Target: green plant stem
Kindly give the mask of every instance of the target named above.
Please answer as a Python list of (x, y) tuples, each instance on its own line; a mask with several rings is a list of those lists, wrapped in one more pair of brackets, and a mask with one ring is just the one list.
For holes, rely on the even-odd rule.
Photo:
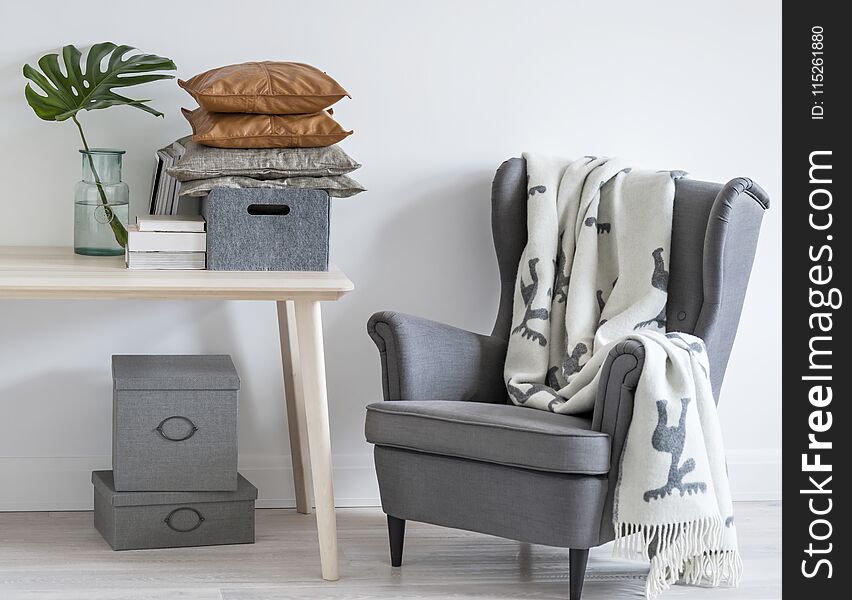
[(116, 241), (122, 248), (126, 247), (128, 235), (126, 228), (115, 216), (114, 212), (109, 205), (104, 188), (95, 167), (87, 141), (80, 123), (74, 115), (71, 118), (78, 128), (92, 174), (93, 174), (98, 192), (111, 228), (115, 236)]

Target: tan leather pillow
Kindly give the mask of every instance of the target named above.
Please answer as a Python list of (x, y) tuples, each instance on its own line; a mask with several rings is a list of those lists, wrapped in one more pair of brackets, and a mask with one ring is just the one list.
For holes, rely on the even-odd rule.
[(194, 142), (220, 148), (289, 148), (329, 146), (351, 135), (352, 131), (346, 131), (325, 111), (309, 114), (287, 115), (275, 115), (232, 113), (210, 113), (201, 108), (193, 110), (182, 109), (182, 113), (192, 126)]
[(270, 114), (298, 114), (315, 113), (329, 107), (349, 94), (334, 79), (313, 66), (301, 63), (264, 61), (225, 66), (202, 73), (186, 81), (178, 80), (178, 84), (195, 98), (200, 106), (210, 112)]

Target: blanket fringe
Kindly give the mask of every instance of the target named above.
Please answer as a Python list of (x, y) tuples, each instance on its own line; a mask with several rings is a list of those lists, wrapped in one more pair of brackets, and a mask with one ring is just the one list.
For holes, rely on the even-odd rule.
[(723, 520), (718, 517), (707, 517), (690, 522), (659, 524), (617, 523), (613, 554), (617, 557), (635, 559), (639, 556), (650, 561), (650, 570), (646, 584), (646, 598), (653, 598), (679, 581), (692, 585), (707, 585), (715, 587), (724, 584), (737, 587), (744, 567), (737, 549), (724, 549), (726, 530)]

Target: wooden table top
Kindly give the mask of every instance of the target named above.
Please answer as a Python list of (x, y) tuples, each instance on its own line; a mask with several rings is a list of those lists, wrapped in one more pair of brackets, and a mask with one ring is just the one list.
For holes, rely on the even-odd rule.
[(76, 255), (71, 247), (0, 246), (0, 298), (47, 299), (220, 299), (243, 300), (336, 300), (354, 288), (353, 283), (339, 269), (331, 265), (328, 272), (278, 272), (264, 271), (242, 272), (193, 270), (170, 271), (125, 269), (124, 256), (110, 257), (92, 257)]

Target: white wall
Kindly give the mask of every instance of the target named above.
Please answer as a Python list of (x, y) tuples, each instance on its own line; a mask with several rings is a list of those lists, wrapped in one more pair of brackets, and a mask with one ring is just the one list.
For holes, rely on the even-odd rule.
[[(354, 175), (371, 190), (353, 199), (333, 202), (333, 258), (358, 286), (351, 296), (324, 309), (336, 493), (341, 505), (376, 504), (377, 494), (369, 446), (363, 440), (364, 405), (381, 398), (378, 356), (364, 330), (371, 312), (397, 308), (479, 331), (490, 330), (497, 300), (497, 274), (489, 230), (489, 183), (500, 161), (526, 150), (567, 155), (618, 154), (651, 168), (679, 168), (698, 178), (720, 181), (746, 174), (764, 186), (775, 203), (766, 218), (740, 330), (722, 396), (721, 410), (736, 497), (773, 499), (780, 493), (780, 194), (780, 4), (775, 2), (656, 3), (492, 2), (185, 2), (150, 0), (144, 3), (100, 2), (96, 11), (65, 1), (4, 3), (0, 40), (0, 244), (72, 244), (72, 187), (79, 176), (78, 137), (72, 125), (40, 122), (24, 102), (21, 66), (67, 42), (82, 46), (108, 39), (174, 58), (183, 78), (218, 65), (260, 59), (297, 60), (316, 64), (336, 77), (354, 96), (335, 105), (335, 117), (356, 132), (343, 147), (365, 166)], [(293, 505), (274, 308), (270, 303), (1, 301), (0, 312), (0, 510), (82, 508), (90, 506), (89, 470), (110, 466), (110, 354), (230, 352), (243, 379), (240, 432), (241, 466), (261, 488), (262, 505)], [(153, 150), (189, 132), (178, 108), (194, 103), (174, 82), (159, 82), (131, 93), (154, 99), (153, 105), (166, 113), (164, 121), (126, 107), (84, 114), (82, 120), (92, 144), (126, 148), (125, 179), (130, 183), (134, 214), (145, 210)]]

